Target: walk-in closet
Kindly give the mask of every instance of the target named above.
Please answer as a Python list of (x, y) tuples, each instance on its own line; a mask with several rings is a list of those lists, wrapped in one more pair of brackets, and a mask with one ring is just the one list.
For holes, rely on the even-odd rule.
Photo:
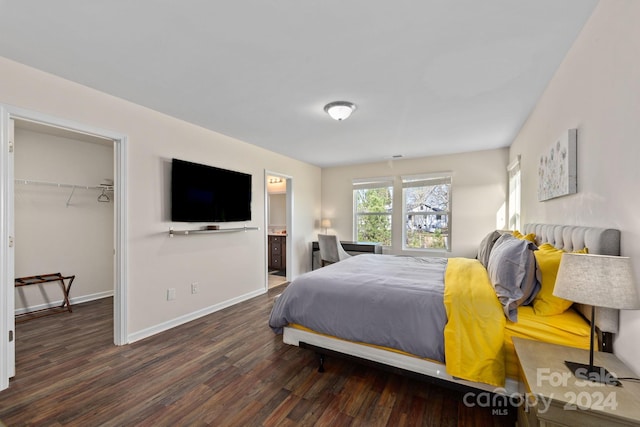
[(98, 299), (112, 297), (114, 289), (114, 205), (113, 201), (114, 153), (113, 141), (23, 120), (16, 120), (14, 155), (15, 265), (16, 286), (20, 278), (27, 278), (24, 285), (15, 287), (16, 322), (30, 321), (30, 317), (45, 315), (67, 316), (71, 321), (74, 313), (67, 308), (57, 315), (45, 309), (67, 304), (64, 300), (64, 292), (58, 280), (40, 281), (36, 278), (60, 273), (66, 286), (72, 281), (68, 296), (71, 306)]

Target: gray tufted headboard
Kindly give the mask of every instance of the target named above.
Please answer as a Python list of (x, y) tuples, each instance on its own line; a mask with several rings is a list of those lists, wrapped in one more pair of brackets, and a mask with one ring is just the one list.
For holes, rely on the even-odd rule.
[[(539, 245), (543, 243), (549, 243), (557, 248), (569, 251), (577, 250), (587, 247), (590, 254), (613, 255), (620, 256), (620, 230), (591, 227), (543, 224), (525, 224), (522, 231), (526, 234), (531, 233), (536, 233), (536, 243)], [(619, 311), (615, 309), (596, 307), (596, 325), (602, 332), (617, 333), (619, 322)], [(575, 304), (576, 308), (588, 319), (591, 320), (591, 308), (580, 304)]]

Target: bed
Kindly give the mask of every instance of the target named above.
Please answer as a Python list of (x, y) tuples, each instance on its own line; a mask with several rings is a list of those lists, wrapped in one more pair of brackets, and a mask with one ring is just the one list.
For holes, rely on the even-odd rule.
[[(546, 310), (542, 296), (549, 294), (548, 259), (554, 258), (557, 264), (562, 251), (578, 251), (588, 249), (589, 253), (619, 255), (620, 234), (618, 230), (588, 227), (535, 224), (527, 224), (518, 236), (496, 231), (487, 236), (480, 245), (477, 259), (455, 258), (409, 257), (388, 255), (361, 255), (305, 274), (295, 279), (275, 301), (268, 323), (276, 333), (282, 333), (285, 343), (315, 350), (321, 354), (339, 354), (457, 386), (511, 393), (517, 391), (517, 366), (511, 338), (515, 336), (584, 348), (588, 348), (590, 327), (585, 315), (591, 311), (576, 305)], [(605, 351), (610, 348), (610, 335), (618, 331), (618, 311), (609, 309), (596, 311), (596, 325), (601, 333), (601, 346)], [(499, 256), (517, 246), (518, 258), (518, 262)], [(503, 290), (505, 278), (519, 283), (516, 289)]]

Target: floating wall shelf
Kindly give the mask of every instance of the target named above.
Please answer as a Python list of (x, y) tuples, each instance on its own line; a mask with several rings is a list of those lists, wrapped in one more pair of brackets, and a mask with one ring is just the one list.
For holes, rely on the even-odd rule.
[(231, 228), (217, 229), (213, 230), (205, 229), (197, 229), (179, 230), (175, 230), (172, 228), (169, 229), (169, 236), (172, 237), (175, 235), (180, 235), (203, 234), (220, 233), (249, 231), (252, 230), (259, 230), (259, 227), (251, 227), (245, 226), (243, 227)]

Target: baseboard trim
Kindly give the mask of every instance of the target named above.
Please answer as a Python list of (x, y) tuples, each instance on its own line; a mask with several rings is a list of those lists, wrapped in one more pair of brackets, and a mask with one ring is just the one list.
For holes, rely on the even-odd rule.
[(248, 293), (214, 305), (196, 311), (159, 324), (128, 335), (128, 343), (132, 343), (165, 331), (213, 313), (223, 309), (266, 293), (266, 289), (260, 289)]
[[(114, 293), (113, 290), (107, 291), (81, 296), (69, 298), (72, 305), (79, 304), (96, 300), (109, 297), (113, 297)], [(15, 315), (19, 315), (27, 313), (33, 311), (42, 310), (61, 306), (63, 300), (49, 302), (47, 303), (31, 306), (24, 308), (15, 309)]]

